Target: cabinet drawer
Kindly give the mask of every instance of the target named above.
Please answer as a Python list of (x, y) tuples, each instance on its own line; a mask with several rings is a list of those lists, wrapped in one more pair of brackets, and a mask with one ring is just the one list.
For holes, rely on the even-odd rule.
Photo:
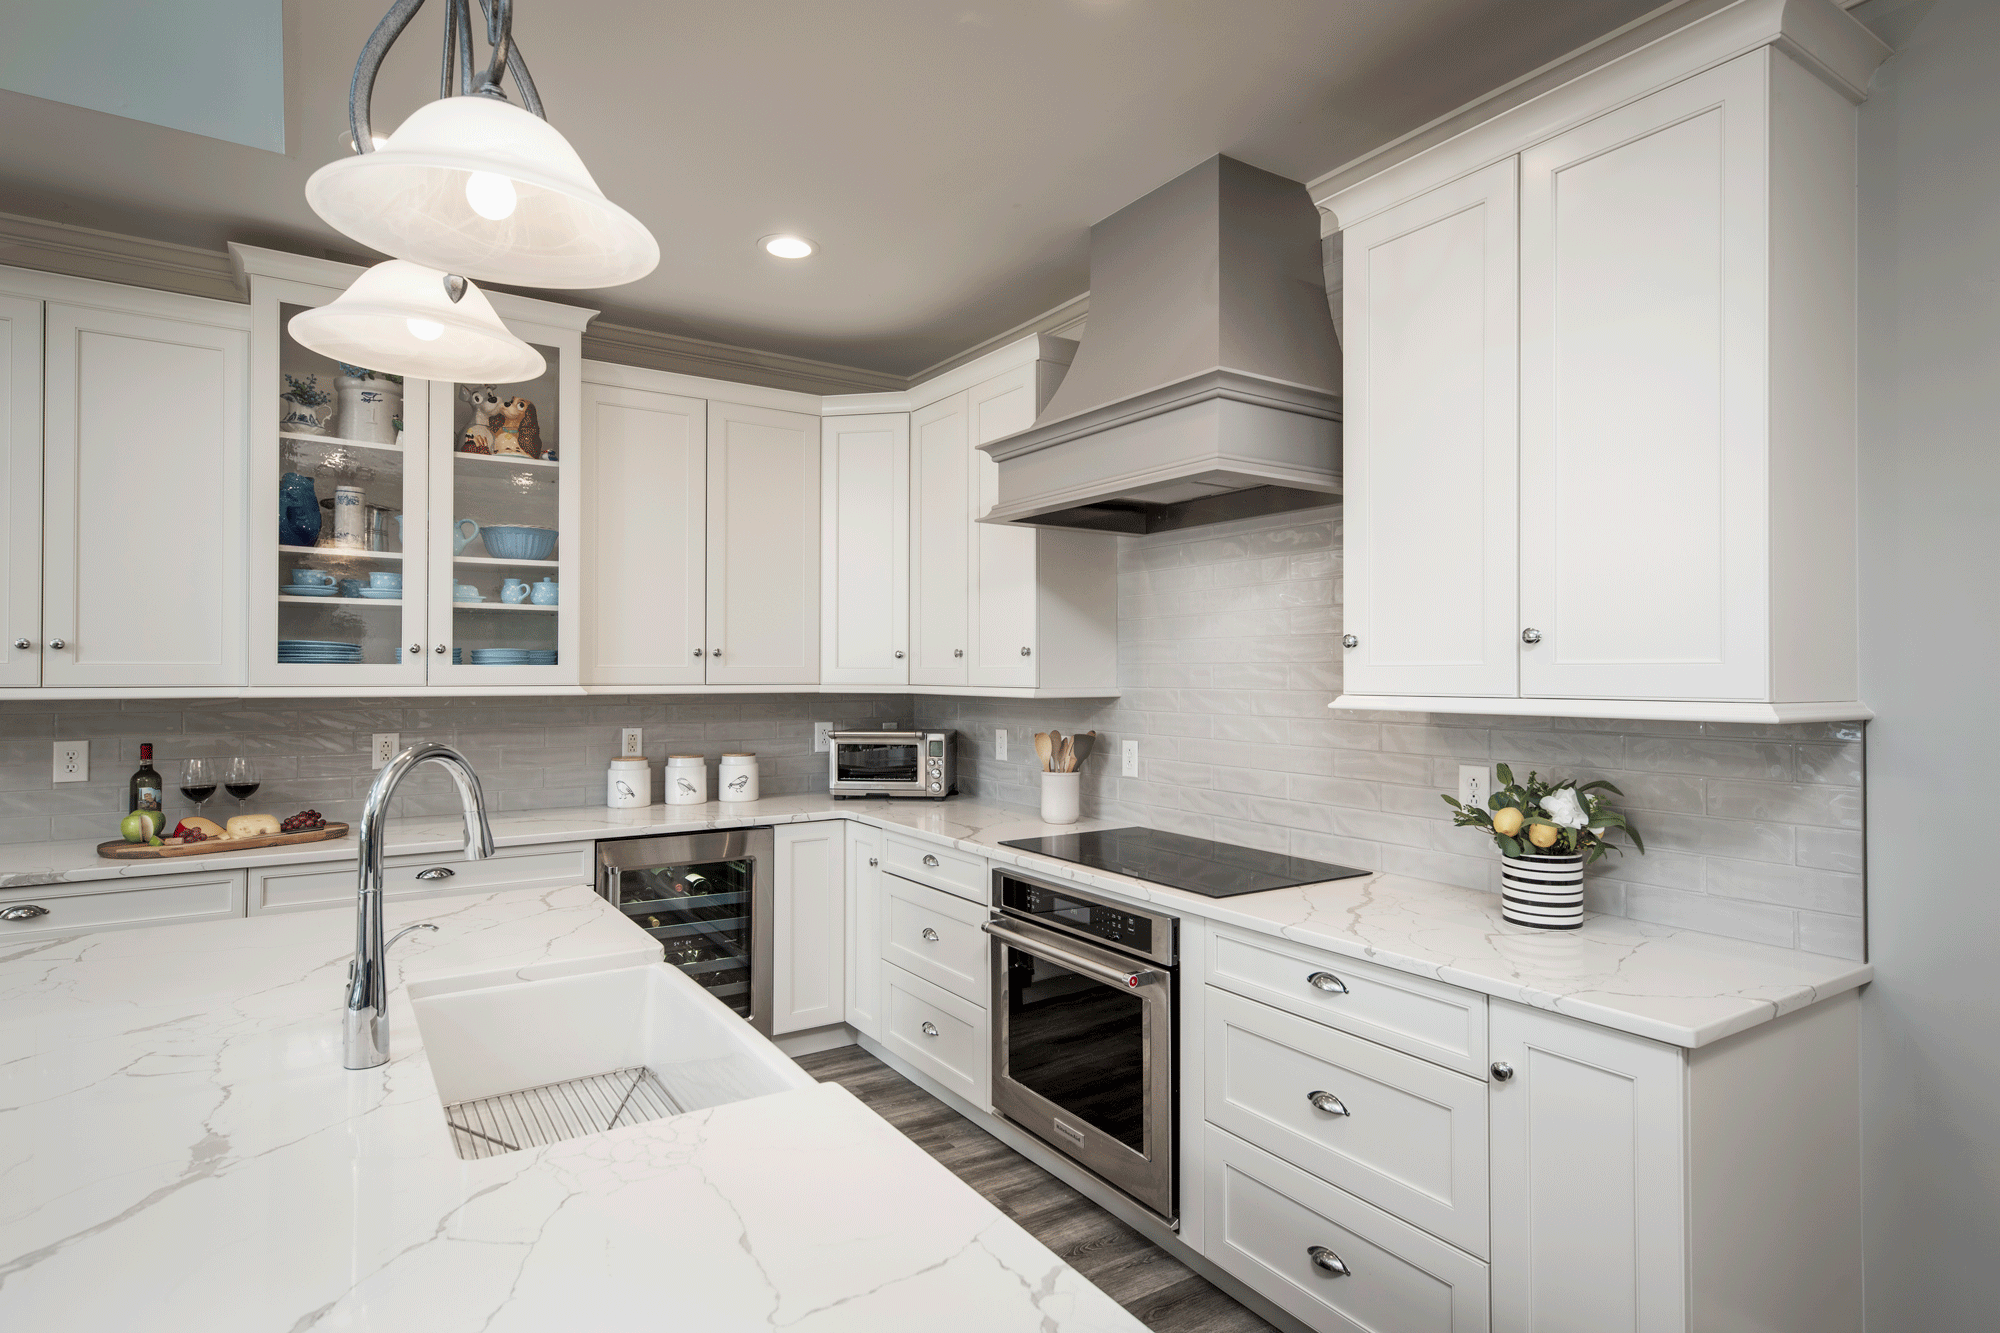
[(1213, 931), (1204, 980), (1211, 984), (1435, 1062), (1482, 1080), (1486, 1077), (1486, 998), (1480, 994), (1377, 965), (1339, 957), (1268, 937), (1218, 930)]
[(0, 920), (0, 942), (99, 930), (229, 918), (244, 916), (245, 874), (240, 872), (152, 877), (137, 881), (121, 881), (115, 890), (82, 893), (56, 892), (65, 886), (52, 886), (39, 894), (32, 890), (14, 890), (0, 900), (0, 908), (39, 906), (46, 912), (20, 921)]
[[(478, 861), (467, 861), (461, 852), (394, 856), (385, 859), (385, 892), (389, 900), (512, 889), (535, 889), (594, 883), (593, 843), (499, 849), (493, 857)], [(249, 911), (253, 914), (318, 908), (353, 902), (356, 891), (357, 863), (351, 860), (306, 868), (251, 871)], [(419, 879), (420, 872), (437, 869), (450, 872), (437, 879)]]
[(890, 1050), (983, 1112), (990, 1109), (990, 1061), (987, 1011), (893, 965), (883, 965), (884, 1043)]
[[(1488, 1266), (1434, 1237), (1212, 1126), (1206, 1130), (1206, 1256), (1321, 1333), (1485, 1333), (1489, 1326)], [(1315, 1265), (1313, 1251), (1322, 1246), (1347, 1272), (1341, 1276)]]
[(892, 874), (883, 876), (883, 959), (984, 1008), (989, 1002), (988, 939), (979, 927), (989, 914), (986, 908)]
[[(1478, 1256), (1487, 1254), (1487, 1086), (1479, 1081), (1326, 1026), (1210, 987), (1207, 993), (1206, 1114), (1207, 1120)], [(1309, 1097), (1319, 1091), (1337, 1099), (1332, 1109), (1321, 1109)]]
[(984, 905), (991, 901), (985, 858), (972, 856), (935, 844), (890, 832), (886, 836), (886, 867), (897, 874)]

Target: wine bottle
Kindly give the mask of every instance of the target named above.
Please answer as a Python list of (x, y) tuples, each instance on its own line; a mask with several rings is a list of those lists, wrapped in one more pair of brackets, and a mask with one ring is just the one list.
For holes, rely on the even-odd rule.
[(130, 780), (130, 799), (129, 812), (142, 810), (163, 811), (163, 783), (160, 775), (154, 768), (152, 762), (153, 746), (149, 743), (142, 743), (140, 747), (141, 764)]

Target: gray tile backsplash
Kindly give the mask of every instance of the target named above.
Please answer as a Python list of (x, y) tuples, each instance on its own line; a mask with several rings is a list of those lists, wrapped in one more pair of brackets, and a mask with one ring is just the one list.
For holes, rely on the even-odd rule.
[[(1498, 860), (1477, 833), (1452, 827), (1438, 793), (1455, 790), (1459, 762), (1496, 762), (1615, 781), (1651, 853), (1602, 861), (1587, 881), (1593, 909), (1816, 952), (1862, 956), (1862, 741), (1858, 723), (1782, 727), (1328, 711), (1340, 684), (1340, 510), (1334, 507), (1121, 541), (1119, 603), (1121, 700), (1100, 702), (854, 695), (224, 701), (0, 702), (0, 842), (113, 837), (140, 742), (150, 741), (171, 790), (182, 756), (249, 754), (266, 782), (255, 806), (282, 814), (310, 805), (332, 818), (355, 818), (370, 781), (369, 736), (382, 730), (460, 745), (481, 769), (496, 809), (601, 804), (604, 769), (624, 725), (644, 727), (647, 753), (755, 749), (766, 793), (824, 790), (826, 757), (811, 752), (811, 723), (952, 725), (962, 733), (961, 791), (1030, 806), (1039, 800), (1032, 732), (1097, 730), (1101, 744), (1084, 778), (1084, 811), (1339, 862), (1498, 891)], [(444, 776), (414, 775), (399, 797), (399, 813), (448, 813), (457, 807)], [(51, 785), (51, 742), (90, 739), (91, 783)], [(1118, 740), (1140, 741), (1140, 776), (1119, 777)], [(1010, 760), (994, 759), (994, 728), (1010, 730)], [(232, 813), (235, 803), (218, 793), (210, 813)], [(170, 813), (186, 813), (170, 789)]]
[[(1498, 891), (1498, 862), (1486, 839), (1452, 825), (1439, 793), (1455, 791), (1461, 761), (1612, 780), (1651, 851), (1600, 861), (1587, 882), (1592, 909), (1842, 957), (1863, 956), (1862, 727), (1852, 723), (1773, 726), (1328, 711), (1326, 704), (1340, 689), (1340, 508), (1334, 507), (1121, 541), (1119, 587), (1121, 700), (1097, 702), (918, 697), (911, 701), (920, 723), (961, 731), (961, 789), (989, 798), (1033, 805), (1039, 797), (1032, 733), (1050, 728), (1100, 733), (1083, 785), (1085, 812), (1332, 861)], [(1140, 776), (1120, 777), (1118, 741), (1139, 740)], [(994, 730), (1009, 729), (1010, 760), (995, 760)]]
[[(310, 805), (336, 821), (355, 819), (374, 776), (368, 757), (373, 732), (397, 732), (403, 744), (429, 739), (456, 745), (476, 764), (491, 808), (515, 810), (603, 804), (605, 770), (625, 726), (643, 727), (646, 754), (658, 765), (668, 753), (704, 753), (712, 766), (724, 749), (758, 753), (761, 791), (773, 795), (825, 790), (827, 757), (812, 751), (813, 720), (860, 726), (910, 720), (909, 700), (898, 696), (779, 695), (775, 696), (601, 696), (566, 698), (374, 699), (75, 702), (0, 702), (0, 842), (115, 838), (141, 742), (154, 743), (155, 766), (166, 780), (169, 814), (177, 819), (193, 809), (174, 790), (182, 758), (245, 755), (256, 761), (264, 785), (248, 808), (285, 815)], [(396, 815), (454, 813), (459, 807), (445, 774), (425, 768), (411, 775), (397, 792)], [(90, 740), (90, 782), (51, 785), (52, 744), (57, 738)], [(220, 791), (207, 805), (212, 818), (235, 813), (235, 801)]]

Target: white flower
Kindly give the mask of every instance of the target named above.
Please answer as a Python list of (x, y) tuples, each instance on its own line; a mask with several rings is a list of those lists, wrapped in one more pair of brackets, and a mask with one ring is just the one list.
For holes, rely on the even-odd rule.
[(1541, 799), (1540, 806), (1553, 822), (1565, 828), (1576, 829), (1583, 828), (1587, 822), (1587, 817), (1582, 808), (1576, 793), (1573, 788), (1560, 788)]

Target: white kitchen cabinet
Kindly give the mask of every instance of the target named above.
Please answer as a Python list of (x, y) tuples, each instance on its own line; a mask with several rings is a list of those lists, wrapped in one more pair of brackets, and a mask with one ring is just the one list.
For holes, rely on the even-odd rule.
[[(1745, 5), (1706, 18), (1628, 58), (1609, 61), (1523, 105), (1505, 104), (1315, 192), (1343, 227), (1347, 382), (1347, 640), (1342, 707), (1768, 722), (1867, 718), (1857, 679), (1855, 106), (1886, 49), (1855, 22), (1818, 6)], [(1506, 377), (1516, 351), (1510, 286), (1518, 265), (1518, 377)], [(1510, 463), (1512, 400), (1518, 394), (1518, 470)]]
[(912, 520), (910, 473), (910, 420), (907, 413), (828, 417), (821, 424), (821, 684), (902, 685), (910, 682), (910, 543)]
[(7, 528), (0, 536), (0, 688), (34, 687), (40, 683), (43, 642), (41, 631), (42, 579), (42, 452), (43, 312), (41, 300), (0, 292), (0, 516)]
[(707, 684), (815, 684), (819, 681), (821, 458), (820, 420), (801, 413), (711, 401), (708, 414)]
[(881, 1037), (882, 969), (882, 913), (884, 836), (882, 829), (855, 821), (845, 822), (847, 865), (846, 959), (846, 1022), (864, 1035), (874, 1038)]
[(1351, 694), (1515, 695), (1517, 691), (1516, 162), (1512, 158), (1435, 189), (1345, 231), (1344, 623), (1354, 642), (1344, 656), (1344, 688)]
[(835, 820), (777, 826), (774, 830), (773, 919), (773, 1036), (843, 1022), (846, 990), (846, 886), (843, 833), (847, 821)]
[(15, 919), (0, 919), (0, 948), (13, 941), (116, 929), (166, 925), (242, 917), (245, 913), (245, 871), (237, 871), (135, 876), (120, 880), (10, 888), (0, 895), (0, 906), (17, 912)]
[(582, 620), (584, 683), (600, 685), (699, 685), (705, 682), (706, 596), (706, 401), (620, 386), (585, 383), (583, 414), (586, 447)]
[(230, 686), (244, 680), (246, 611), (245, 546), (246, 411), (249, 313), (245, 306), (138, 291), (127, 309), (122, 289), (104, 287), (103, 304), (51, 300), (46, 306), (43, 661), (41, 682), (48, 686)]
[(913, 412), (910, 418), (911, 481), (910, 532), (911, 661), (908, 681), (915, 686), (965, 686), (968, 680), (967, 648), (970, 642), (968, 561), (971, 549), (971, 477), (975, 454), (969, 441), (966, 396), (962, 391)]

